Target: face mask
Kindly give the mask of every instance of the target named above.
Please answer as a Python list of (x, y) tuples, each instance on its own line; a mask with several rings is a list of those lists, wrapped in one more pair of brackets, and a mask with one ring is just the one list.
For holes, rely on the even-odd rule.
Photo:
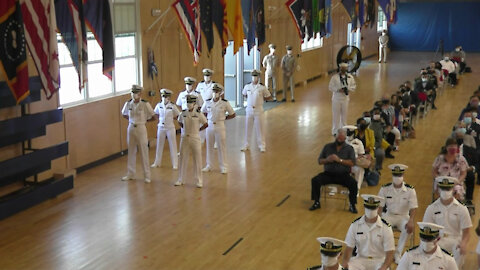
[(432, 251), (435, 247), (436, 246), (434, 242), (435, 241), (431, 241), (429, 242), (421, 240), (420, 242), (420, 246), (424, 252), (428, 252)]
[(464, 117), (463, 122), (468, 125), (472, 123), (472, 118), (470, 117)]
[(292, 51), (291, 50), (287, 50), (287, 53), (288, 55), (292, 55)]
[(379, 114), (375, 114), (373, 117), (373, 120), (377, 120), (376, 121), (380, 120), (380, 115)]
[(453, 194), (453, 190), (441, 190), (440, 192), (440, 196), (442, 200), (450, 200), (448, 199), (452, 198)]
[(378, 209), (371, 209), (365, 208), (365, 216), (370, 219), (374, 218), (378, 215), (377, 210)]
[(362, 130), (366, 130), (366, 129), (368, 126), (368, 124), (360, 124), (360, 129)]
[(341, 142), (337, 140), (335, 142), (337, 146), (340, 146), (344, 144), (344, 142)]
[(338, 262), (338, 256), (332, 256), (334, 257), (323, 255), (325, 254), (321, 254), (322, 265), (328, 267), (336, 265)]
[(471, 105), (473, 107), (478, 107), (479, 103), (477, 102), (472, 102)]
[(460, 48), (456, 48), (455, 51), (459, 52), (460, 50)]
[(187, 83), (186, 88), (187, 89), (185, 90), (190, 91), (193, 89), (193, 85), (188, 85)]
[(187, 106), (188, 110), (192, 110), (194, 107), (194, 103), (187, 103)]
[(425, 78), (420, 79), (423, 81), (421, 82), (427, 82), (427, 80), (429, 79)]
[(401, 184), (403, 181), (403, 176), (393, 176), (392, 179), (394, 184), (397, 185)]
[(386, 34), (387, 33), (382, 33), (382, 36), (385, 36)]
[(169, 102), (169, 98), (167, 97), (162, 97), (162, 102), (165, 104)]
[(252, 80), (254, 83), (258, 83), (259, 79), (258, 76), (252, 76)]
[(367, 125), (370, 124), (371, 120), (371, 118), (369, 117), (364, 117), (363, 119), (366, 121)]
[(458, 150), (458, 148), (454, 147), (449, 147), (451, 148), (447, 148), (447, 152), (452, 155), (456, 154)]
[(458, 145), (462, 145), (463, 143), (463, 139), (458, 139), (456, 140)]
[[(476, 113), (472, 113), (472, 118), (475, 119), (477, 118), (478, 114)], [(477, 105), (478, 107), (478, 104)]]
[(136, 100), (140, 98), (140, 94), (136, 93), (131, 93), (132, 100), (133, 99), (135, 99)]
[(211, 76), (204, 76), (205, 83), (206, 82), (210, 82), (211, 78)]
[(447, 57), (445, 57), (444, 60), (447, 61), (450, 59)]
[(460, 128), (457, 130), (463, 134), (467, 133), (466, 132), (466, 128)]
[(217, 92), (218, 93), (214, 93), (213, 95), (215, 99), (220, 98), (221, 97), (221, 93)]

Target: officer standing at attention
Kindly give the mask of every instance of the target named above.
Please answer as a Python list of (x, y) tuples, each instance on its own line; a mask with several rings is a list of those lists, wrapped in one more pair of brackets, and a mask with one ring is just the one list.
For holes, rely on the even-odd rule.
[[(347, 233), (345, 241), (347, 245), (344, 255), (343, 267), (352, 270), (362, 269), (365, 270), (387, 270), (393, 261), (393, 255), (395, 248), (393, 233), (391, 226), (383, 219), (378, 214), (378, 210), (379, 206), (385, 199), (375, 195), (363, 194), (361, 196), (364, 200), (365, 215), (362, 216), (353, 221)], [(354, 247), (357, 247), (357, 257), (351, 258)]]
[(416, 211), (418, 207), (416, 192), (413, 186), (409, 185), (404, 182), (403, 175), (408, 166), (401, 164), (393, 164), (388, 166), (392, 173), (392, 182), (386, 184), (381, 187), (378, 196), (385, 198), (385, 202), (381, 204), (380, 211), (381, 214), (386, 206), (386, 212), (382, 216), (389, 224), (401, 231), (394, 257), (396, 263), (398, 263), (401, 257), (406, 241), (413, 232), (415, 224), (414, 222)]
[(202, 162), (201, 144), (200, 139), (199, 131), (208, 127), (207, 121), (204, 115), (195, 109), (195, 103), (197, 99), (197, 96), (191, 95), (186, 95), (187, 109), (182, 111), (178, 118), (179, 125), (181, 126), (180, 156), (179, 178), (174, 185), (179, 186), (184, 184), (185, 178), (187, 173), (187, 169), (190, 153), (193, 157), (193, 168), (194, 178), (197, 182), (196, 186), (200, 188), (203, 187), (202, 174), (201, 170)]
[[(215, 82), (216, 81), (212, 81), (211, 76), (213, 75), (214, 71), (210, 69), (206, 68), (202, 70), (202, 71), (204, 78), (199, 84), (198, 82), (195, 92), (199, 92), (201, 96), (204, 103), (207, 99), (212, 99), (213, 95), (212, 87)], [(202, 130), (200, 133), (201, 140), (202, 144), (204, 143), (206, 136), (206, 130)], [(203, 104), (199, 105), (199, 109), (201, 108)]]
[(340, 240), (334, 238), (328, 237), (320, 237), (316, 239), (320, 244), (320, 250), (322, 265), (314, 268), (317, 270), (343, 270), (339, 263), (339, 259), (343, 246), (347, 244)]
[(356, 83), (352, 75), (347, 73), (348, 67), (348, 63), (341, 63), (339, 66), (339, 73), (332, 76), (329, 85), (329, 89), (332, 93), (332, 135), (335, 135), (336, 131), (346, 125), (347, 125), (347, 120), (349, 97), (349, 93), (355, 91), (356, 87)]
[(268, 46), (270, 50), (270, 53), (263, 58), (262, 65), (266, 70), (265, 73), (265, 84), (267, 89), (270, 90), (270, 78), (272, 81), (272, 85), (271, 83), (272, 89), (273, 101), (277, 102), (276, 95), (276, 85), (277, 73), (276, 75), (277, 61), (278, 63), (277, 57), (275, 54), (276, 45), (272, 44), (269, 44)]
[(283, 56), (281, 63), (281, 67), (283, 72), (283, 97), (282, 102), (286, 102), (286, 95), (288, 87), (289, 86), (290, 86), (291, 98), (291, 102), (295, 102), (294, 95), (294, 80), (293, 76), (296, 66), (296, 61), (292, 51), (292, 46), (288, 45), (286, 46), (287, 54)]
[(456, 200), (453, 196), (453, 188), (455, 184), (455, 177), (438, 176), (435, 180), (440, 191), (440, 197), (427, 207), (424, 215), (423, 222), (435, 223), (444, 227), (440, 233), (441, 238), (438, 244), (440, 247), (453, 254), (455, 260), (457, 265), (458, 269), (462, 269), (464, 261), (464, 257), (467, 251), (467, 246), (470, 236), (470, 230), (472, 224), (467, 207)]
[(122, 177), (122, 181), (134, 180), (136, 169), (136, 154), (138, 149), (140, 153), (144, 174), (144, 180), (146, 183), (150, 183), (151, 176), (149, 164), (148, 141), (148, 136), (145, 124), (148, 121), (152, 121), (156, 120), (152, 106), (145, 100), (141, 99), (141, 93), (143, 87), (136, 85), (132, 85), (131, 96), (133, 98), (125, 103), (121, 112), (124, 118), (129, 121), (127, 132), (128, 156), (127, 176)]
[(202, 170), (202, 172), (208, 172), (212, 170), (214, 145), (214, 141), (218, 143), (218, 156), (221, 173), (226, 174), (228, 170), (226, 151), (226, 134), (224, 121), (235, 117), (236, 116), (235, 112), (230, 104), (227, 100), (221, 98), (224, 90), (222, 84), (214, 83), (212, 87), (213, 93), (213, 98), (206, 100), (201, 109), (201, 113), (207, 114), (208, 126), (206, 130), (207, 152), (206, 156), (207, 160), (207, 164)]
[(257, 142), (259, 148), (261, 152), (266, 152), (266, 146), (264, 132), (264, 112), (263, 105), (264, 101), (272, 100), (271, 94), (263, 84), (259, 82), (259, 78), (260, 72), (257, 70), (253, 70), (251, 74), (252, 74), (252, 82), (244, 86), (242, 93), (245, 98), (247, 99), (246, 116), (245, 141), (244, 145), (241, 149), (241, 151), (245, 151), (249, 150), (249, 139), (251, 135), (253, 125), (255, 125), (255, 129)]
[(380, 64), (383, 58), (383, 62), (386, 63), (389, 38), (385, 29), (382, 33), (378, 40), (379, 44), (379, 62)]
[(399, 270), (411, 270), (409, 269), (428, 270), (432, 269), (459, 270), (452, 255), (448, 252), (437, 245), (439, 238), (440, 230), (444, 229), (444, 227), (433, 223), (423, 222), (418, 222), (420, 230), (419, 234), (420, 238), (420, 245), (407, 250), (403, 255), (396, 269)]
[(196, 81), (196, 79), (192, 77), (186, 77), (184, 78), (185, 86), (185, 90), (179, 93), (178, 97), (177, 98), (176, 105), (181, 107), (181, 110), (187, 110), (187, 103), (186, 96), (188, 95), (192, 95), (197, 97), (196, 106), (195, 104), (196, 109), (200, 109), (203, 104), (203, 100), (201, 95), (200, 92), (196, 91), (193, 89), (193, 85)]
[(157, 140), (156, 157), (154, 162), (150, 167), (160, 167), (161, 165), (163, 149), (164, 149), (165, 138), (169, 139), (168, 140), (172, 165), (175, 171), (178, 167), (178, 157), (177, 152), (176, 131), (174, 123), (178, 117), (180, 113), (176, 105), (172, 103), (170, 99), (172, 95), (172, 91), (168, 89), (161, 89), (160, 94), (163, 100), (157, 104), (154, 111), (159, 120), (157, 132)]

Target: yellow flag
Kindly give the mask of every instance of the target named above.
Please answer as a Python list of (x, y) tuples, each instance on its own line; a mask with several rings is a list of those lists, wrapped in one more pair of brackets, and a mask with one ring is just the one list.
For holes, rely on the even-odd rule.
[(239, 48), (243, 46), (243, 42), (244, 36), (242, 21), (242, 12), (240, 0), (231, 0), (227, 1), (226, 0), (227, 20), (228, 27), (232, 35), (234, 43), (234, 55), (238, 50)]

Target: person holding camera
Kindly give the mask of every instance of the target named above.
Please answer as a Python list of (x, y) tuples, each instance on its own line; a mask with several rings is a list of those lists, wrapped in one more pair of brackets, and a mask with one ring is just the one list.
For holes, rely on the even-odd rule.
[(329, 85), (329, 89), (332, 93), (332, 135), (335, 135), (337, 130), (343, 127), (348, 124), (347, 118), (349, 98), (349, 93), (355, 91), (356, 87), (356, 83), (354, 77), (350, 74), (347, 73), (348, 67), (348, 63), (340, 63), (339, 68), (339, 72), (331, 77)]

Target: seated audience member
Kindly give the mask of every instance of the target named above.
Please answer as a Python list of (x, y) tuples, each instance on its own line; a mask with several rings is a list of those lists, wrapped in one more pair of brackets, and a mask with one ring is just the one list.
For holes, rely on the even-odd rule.
[(469, 100), (469, 102), (467, 105), (461, 112), (458, 119), (459, 121), (463, 119), (463, 116), (466, 110), (476, 109), (476, 111), (472, 113), (476, 113), (476, 115), (474, 115), (474, 119), (478, 119), (477, 118), (480, 113), (480, 109), (479, 102), (480, 104), (480, 99), (478, 96), (474, 95), (472, 95)]
[(457, 84), (456, 67), (455, 63), (450, 60), (449, 56), (445, 56), (443, 60), (439, 61), (442, 66), (442, 70), (446, 70), (448, 73), (449, 83), (452, 85), (450, 86), (454, 86)]
[(391, 99), (386, 96), (384, 96), (381, 101), (381, 108), (385, 118), (386, 118), (386, 126), (388, 130), (386, 137), (387, 142), (396, 150), (400, 142), (401, 138), (401, 134), (399, 130), (395, 125), (395, 123), (397, 119), (395, 115), (395, 107), (391, 105), (390, 100)]
[[(371, 162), (371, 158), (369, 158), (369, 155), (365, 155), (365, 148), (363, 142), (359, 139), (355, 138), (355, 131), (358, 126), (348, 125), (343, 127), (347, 132), (347, 137), (346, 142), (353, 147), (355, 152), (356, 164), (352, 168), (352, 172), (354, 175), (357, 183), (358, 191), (359, 192), (363, 182), (365, 172), (365, 168), (368, 168)], [(358, 192), (357, 195), (358, 198)]]
[(416, 79), (415, 82), (414, 91), (417, 92), (419, 99), (423, 102), (427, 101), (428, 100), (432, 105), (432, 109), (436, 109), (435, 103), (436, 95), (436, 89), (435, 91), (436, 86), (436, 82), (434, 79), (430, 78), (428, 73), (424, 70), (421, 74), (421, 77)]

